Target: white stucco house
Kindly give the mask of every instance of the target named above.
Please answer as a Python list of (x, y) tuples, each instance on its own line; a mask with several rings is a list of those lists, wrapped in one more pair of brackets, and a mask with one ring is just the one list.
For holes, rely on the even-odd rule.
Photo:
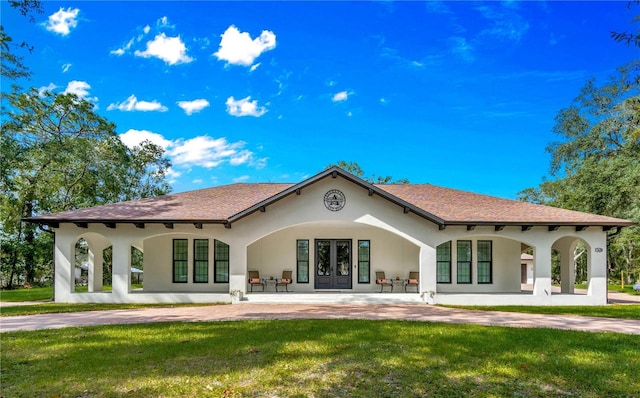
[[(267, 183), (242, 183), (29, 218), (30, 222), (46, 225), (55, 231), (55, 301), (60, 302), (230, 302), (230, 292), (243, 292), (248, 300), (265, 284), (263, 279), (278, 281), (284, 271), (292, 271), (291, 283), (285, 287), (291, 292), (268, 293), (295, 302), (305, 296), (333, 292), (348, 295), (412, 295), (425, 303), (483, 305), (605, 305), (607, 289), (607, 236), (634, 223), (625, 220), (503, 199), (424, 184), (373, 185), (339, 168), (331, 168), (297, 184)], [(588, 250), (588, 294), (575, 294), (571, 283), (573, 272), (572, 253), (578, 241), (583, 241)], [(74, 257), (75, 245), (81, 238), (87, 241), (89, 250), (88, 292), (75, 292)], [(143, 251), (144, 286), (140, 291), (131, 289), (131, 246)], [(112, 291), (102, 291), (102, 251), (112, 246)], [(522, 266), (521, 253), (532, 249), (532, 291), (521, 291)], [(551, 250), (557, 250), (561, 259), (561, 293), (551, 294)], [(392, 294), (376, 283), (376, 272), (381, 272), (396, 285)], [(419, 272), (417, 283), (405, 292), (403, 284), (411, 272)], [(261, 286), (250, 285), (249, 271), (258, 271)], [(266, 282), (267, 292), (275, 291), (273, 283)]]

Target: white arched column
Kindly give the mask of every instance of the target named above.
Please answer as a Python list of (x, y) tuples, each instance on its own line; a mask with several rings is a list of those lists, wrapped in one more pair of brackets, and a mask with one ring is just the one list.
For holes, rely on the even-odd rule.
[(241, 291), (243, 294), (246, 293), (247, 279), (247, 250), (248, 242), (241, 239), (234, 239), (229, 242), (224, 242), (229, 244), (230, 255), (229, 286), (229, 292), (234, 291)]
[(88, 244), (88, 260), (89, 264), (88, 275), (88, 292), (98, 292), (102, 291), (103, 281), (103, 275), (104, 251), (109, 245), (108, 240), (98, 234), (97, 236), (88, 236), (84, 238)]
[(560, 266), (561, 292), (565, 294), (574, 294), (576, 263), (574, 257), (574, 252), (578, 242), (578, 239), (571, 237), (565, 237), (557, 241), (552, 247), (558, 252), (560, 260)]
[(75, 244), (72, 234), (60, 232), (69, 228), (68, 225), (61, 225), (56, 232), (55, 238), (54, 265), (55, 269), (54, 286), (54, 301), (59, 302), (68, 302), (70, 295), (75, 284), (74, 262)]
[(534, 248), (534, 275), (533, 296), (551, 296), (551, 248), (548, 246), (543, 246)]
[(128, 298), (127, 297), (130, 291), (130, 244), (123, 238), (113, 240), (112, 248), (113, 252), (112, 257), (112, 291), (114, 302), (127, 302)]
[(437, 303), (436, 294), (437, 289), (436, 272), (437, 265), (436, 256), (436, 249), (427, 245), (421, 244), (420, 249), (419, 262), (420, 260), (420, 285), (419, 290), (423, 295), (423, 299), (426, 303), (431, 304)]

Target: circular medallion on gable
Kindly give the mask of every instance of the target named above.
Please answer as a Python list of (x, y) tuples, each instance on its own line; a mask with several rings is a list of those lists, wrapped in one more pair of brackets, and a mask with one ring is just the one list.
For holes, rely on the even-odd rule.
[(331, 211), (337, 211), (341, 210), (344, 206), (346, 202), (345, 195), (341, 191), (336, 189), (329, 190), (324, 196), (324, 203), (326, 208)]

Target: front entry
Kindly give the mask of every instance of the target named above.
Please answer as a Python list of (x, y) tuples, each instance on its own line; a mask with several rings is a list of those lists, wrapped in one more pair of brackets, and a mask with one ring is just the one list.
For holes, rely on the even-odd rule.
[(352, 289), (351, 252), (351, 240), (341, 239), (318, 239), (316, 243), (315, 257), (316, 261), (315, 268), (315, 289)]

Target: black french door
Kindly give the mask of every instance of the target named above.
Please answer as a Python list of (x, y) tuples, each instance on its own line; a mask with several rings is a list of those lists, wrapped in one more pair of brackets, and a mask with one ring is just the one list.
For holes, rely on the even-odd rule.
[(317, 239), (315, 242), (315, 289), (352, 289), (351, 247), (351, 240), (343, 239)]

